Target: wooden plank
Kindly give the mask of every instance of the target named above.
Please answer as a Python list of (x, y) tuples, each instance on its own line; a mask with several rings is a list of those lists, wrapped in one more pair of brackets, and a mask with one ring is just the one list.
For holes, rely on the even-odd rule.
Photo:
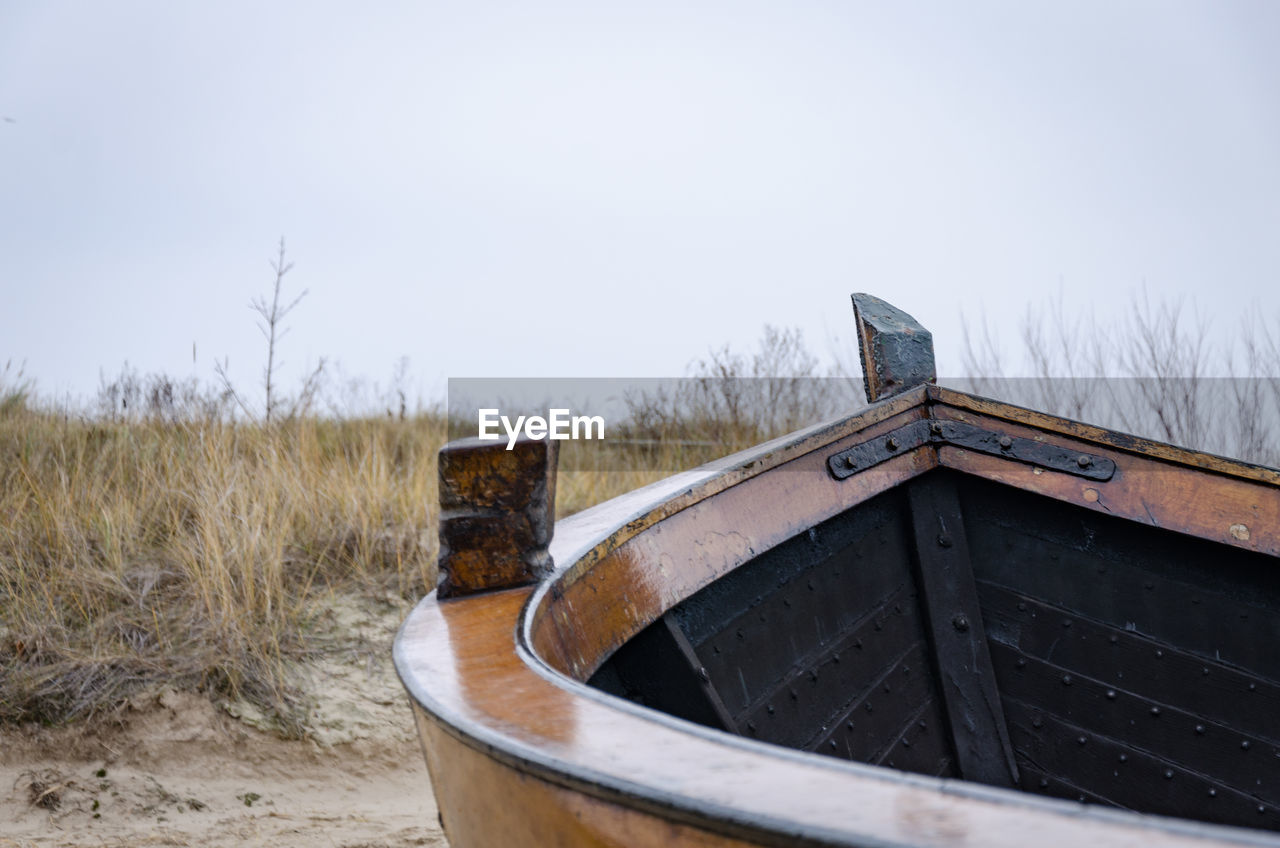
[(954, 417), (964, 420), (976, 420), (968, 412), (1012, 422), (1016, 422), (1074, 439), (1078, 439), (1188, 466), (1193, 469), (1203, 469), (1245, 480), (1261, 481), (1275, 486), (1280, 485), (1280, 471), (1269, 467), (1205, 453), (1127, 434), (994, 400), (973, 395), (930, 384), (926, 389), (930, 401), (939, 404), (935, 408), (940, 417)]
[(876, 764), (908, 772), (935, 775), (945, 772), (951, 764), (952, 748), (945, 727), (945, 718), (940, 702), (930, 699), (906, 715), (900, 732), (891, 737), (891, 743), (870, 760)]
[[(758, 848), (781, 843), (753, 838), (741, 839), (672, 820), (669, 814), (630, 808), (523, 773), (472, 748), (428, 720), (418, 708), (414, 712), (429, 765), (443, 828), (451, 848), (572, 848), (576, 846), (625, 845), (629, 848)], [(425, 791), (426, 787), (405, 786), (405, 791)]]
[(912, 516), (919, 584), (932, 640), (944, 703), (955, 747), (957, 770), (963, 778), (1008, 788), (1018, 784), (1017, 767), (1009, 741), (986, 642), (962, 516), (953, 478), (934, 474), (908, 485)]
[[(767, 551), (680, 604), (673, 611), (734, 714), (750, 709), (796, 673), (805, 673), (839, 648), (839, 642), (882, 602), (911, 582), (905, 497), (892, 491)], [(916, 603), (903, 597), (897, 603)]]
[(1016, 438), (1038, 439), (1067, 449), (1078, 450), (1116, 463), (1116, 474), (1107, 482), (1094, 481), (1007, 461), (1001, 458), (948, 445), (939, 448), (938, 459), (942, 466), (1077, 505), (1098, 513), (1122, 516), (1136, 522), (1174, 530), (1237, 548), (1280, 557), (1280, 490), (1275, 483), (1276, 472), (1252, 474), (1249, 468), (1227, 461), (1208, 463), (1212, 458), (1202, 454), (1187, 456), (1193, 462), (1202, 457), (1215, 472), (1106, 446), (1106, 441), (1092, 442), (1058, 436), (1001, 419), (966, 413), (942, 405), (933, 408), (940, 420), (952, 418), (988, 429), (999, 429)]
[(617, 675), (626, 696), (651, 708), (704, 725), (737, 733), (738, 728), (684, 634), (668, 613), (643, 631), (616, 652), (609, 665)]
[[(878, 684), (896, 662), (913, 647), (922, 648), (923, 634), (919, 620), (902, 613), (915, 601), (906, 595), (905, 587), (868, 613), (859, 625), (851, 629), (838, 641), (828, 645), (823, 655), (793, 665), (786, 676), (774, 680), (747, 705), (738, 722), (749, 732), (753, 726), (760, 728), (760, 738), (792, 747), (805, 747), (868, 689)], [(741, 664), (750, 664), (750, 654), (738, 658)]]
[(926, 646), (916, 644), (890, 661), (874, 679), (852, 694), (852, 700), (845, 703), (837, 713), (827, 718), (827, 728), (816, 727), (810, 729), (818, 733), (805, 741), (803, 747), (862, 762), (870, 762), (886, 746), (886, 740), (892, 739), (901, 732), (905, 716), (910, 715), (918, 706), (934, 697), (929, 671)]
[(966, 480), (964, 490), (973, 565), (978, 578), (1106, 624), (1164, 642), (1207, 659), (1215, 659), (1273, 680), (1280, 680), (1280, 655), (1273, 646), (1280, 643), (1280, 571), (1274, 559), (1250, 552), (1224, 548), (1194, 538), (1077, 508), (981, 481)]
[[(1107, 625), (980, 580), (978, 586), (989, 640), (1009, 645), (1026, 656), (1049, 660), (1076, 673), (1099, 680), (1116, 681), (1135, 695), (1168, 703), (1238, 731), (1280, 744), (1280, 686), (1256, 675), (1113, 625)], [(995, 668), (1002, 692), (1011, 673), (998, 663)]]
[(1035, 706), (1010, 698), (1006, 703), (1010, 732), (1021, 755), (1044, 771), (1118, 805), (1159, 815), (1190, 816), (1209, 822), (1270, 829), (1280, 828), (1280, 808), (1252, 795), (1227, 786), (1214, 779), (1061, 718)]
[(1280, 805), (1280, 749), (1264, 740), (1235, 731), (1207, 718), (1187, 712), (1165, 702), (1138, 696), (1124, 688), (1128, 679), (1098, 680), (1041, 659), (1028, 659), (1004, 644), (992, 643), (993, 660), (1003, 671), (1002, 695), (1031, 705), (1087, 731), (1116, 740), (1123, 747), (1145, 751), (1167, 763), (1196, 772), (1218, 783), (1258, 797), (1270, 805)]

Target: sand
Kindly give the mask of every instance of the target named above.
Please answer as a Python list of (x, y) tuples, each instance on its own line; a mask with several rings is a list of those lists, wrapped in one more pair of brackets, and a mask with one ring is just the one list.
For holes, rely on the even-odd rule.
[(408, 607), (392, 599), (380, 602), (343, 600), (328, 614), (333, 626), (362, 640), (355, 646), (333, 654), (306, 669), (314, 707), (305, 740), (287, 742), (268, 729), (259, 713), (244, 703), (216, 703), (201, 695), (164, 690), (142, 694), (109, 721), (54, 729), (31, 727), (0, 730), (0, 846), (346, 846), (446, 846), (406, 699), (390, 664), (390, 638)]

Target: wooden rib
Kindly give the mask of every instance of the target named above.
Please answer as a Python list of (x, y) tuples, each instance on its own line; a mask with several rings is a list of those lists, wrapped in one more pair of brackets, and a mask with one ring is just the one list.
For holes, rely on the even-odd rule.
[(918, 577), (944, 703), (953, 741), (958, 771), (961, 777), (996, 786), (1017, 786), (1018, 773), (1005, 724), (985, 636), (963, 520), (953, 480), (947, 477), (912, 481), (909, 488)]

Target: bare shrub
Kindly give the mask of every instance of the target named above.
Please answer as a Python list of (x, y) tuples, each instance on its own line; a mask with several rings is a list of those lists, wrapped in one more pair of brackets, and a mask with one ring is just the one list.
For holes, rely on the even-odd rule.
[(755, 350), (745, 355), (726, 346), (710, 350), (707, 356), (691, 363), (688, 377), (651, 391), (632, 393), (627, 399), (628, 416), (627, 431), (632, 437), (659, 440), (697, 440), (745, 446), (789, 432), (842, 412), (844, 398), (829, 391), (832, 381), (820, 376), (818, 359), (806, 348), (799, 328), (781, 329), (767, 324)]
[[(323, 383), (326, 364), (323, 358), (305, 376), (297, 393), (292, 398), (281, 397), (278, 376), (279, 370), (284, 364), (278, 355), (277, 347), (290, 330), (283, 322), (309, 292), (305, 290), (286, 303), (281, 300), (284, 277), (293, 269), (294, 264), (286, 259), (285, 239), (282, 235), (278, 244), (277, 255), (270, 260), (274, 280), (269, 298), (264, 295), (253, 298), (248, 306), (258, 317), (257, 326), (267, 342), (267, 350), (262, 375), (264, 395), (262, 418), (267, 423), (278, 417), (278, 409), (287, 406), (287, 418), (310, 414)], [(228, 374), (228, 365), (225, 361), (216, 364), (216, 371), (226, 393), (247, 415), (254, 415), (250, 405), (236, 390)]]
[(1007, 377), (1006, 360), (996, 335), (984, 321), (975, 331), (966, 319), (960, 387), (1064, 416), (1187, 447), (1228, 455), (1263, 464), (1280, 465), (1277, 422), (1280, 418), (1280, 335), (1253, 310), (1242, 317), (1237, 331), (1215, 336), (1206, 321), (1181, 299), (1153, 301), (1145, 291), (1131, 299), (1128, 309), (1115, 319), (1102, 320), (1092, 311), (1071, 316), (1060, 293), (1045, 306), (1029, 306), (1020, 328), (1020, 349), (1013, 356), (1030, 368), (1029, 376)]

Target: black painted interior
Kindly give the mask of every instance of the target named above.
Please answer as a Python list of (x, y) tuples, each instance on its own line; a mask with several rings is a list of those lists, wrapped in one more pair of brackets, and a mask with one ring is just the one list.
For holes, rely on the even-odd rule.
[[(682, 603), (615, 653), (590, 682), (605, 690), (699, 723), (794, 748), (918, 773), (984, 780), (1033, 792), (1140, 811), (1280, 830), (1280, 567), (1275, 558), (1218, 545), (939, 469), (837, 516), (761, 555)], [(959, 554), (976, 603), (934, 573)], [(981, 705), (981, 678), (993, 678), (997, 704)], [(921, 503), (956, 516), (921, 515)], [(999, 724), (983, 730), (983, 715)]]

